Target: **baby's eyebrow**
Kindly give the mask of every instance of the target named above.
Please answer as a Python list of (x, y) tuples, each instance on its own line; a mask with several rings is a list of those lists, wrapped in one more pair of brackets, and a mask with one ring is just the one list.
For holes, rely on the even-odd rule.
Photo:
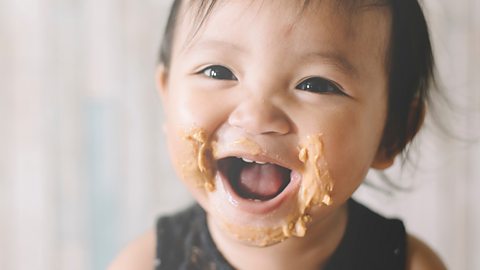
[(353, 76), (357, 77), (359, 72), (356, 68), (345, 56), (338, 52), (334, 51), (317, 51), (313, 52), (310, 52), (306, 54), (302, 57), (306, 59), (306, 61), (311, 61), (311, 58), (319, 58), (322, 62), (327, 62), (337, 67), (345, 73)]
[[(339, 52), (332, 50), (326, 50), (324, 51), (315, 51), (306, 53), (301, 56), (305, 62), (312, 62), (312, 59), (318, 58), (322, 61), (330, 64), (336, 67), (344, 73), (352, 76), (357, 77), (359, 73), (355, 67), (344, 55)], [(236, 51), (237, 53), (246, 54), (248, 50), (234, 43), (228, 42), (223, 40), (213, 39), (200, 39), (192, 42), (188, 44), (183, 48), (183, 52), (186, 53), (200, 49), (209, 49), (221, 47), (227, 48)]]
[(233, 43), (227, 42), (222, 40), (212, 39), (199, 39), (201, 40), (194, 41), (186, 45), (183, 49), (183, 53), (190, 51), (198, 49), (208, 49), (220, 47), (224, 47), (230, 49), (231, 49), (240, 53), (246, 53), (245, 49)]

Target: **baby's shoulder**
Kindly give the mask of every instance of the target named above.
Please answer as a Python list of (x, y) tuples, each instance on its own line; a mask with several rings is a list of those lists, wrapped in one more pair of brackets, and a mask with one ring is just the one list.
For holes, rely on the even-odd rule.
[(119, 254), (110, 265), (109, 270), (140, 269), (138, 270), (146, 269), (150, 270), (156, 268), (160, 262), (157, 253), (161, 251), (174, 254), (175, 257), (179, 255), (179, 251), (183, 250), (184, 240), (188, 238), (188, 234), (192, 232), (192, 227), (197, 223), (196, 219), (201, 215), (201, 210), (195, 205), (177, 213), (161, 217), (157, 220), (156, 227), (149, 230), (128, 244)]
[(150, 270), (154, 268), (155, 259), (155, 254), (156, 238), (155, 229), (152, 228), (148, 231), (127, 245), (119, 254), (109, 266), (108, 270), (116, 270), (139, 269), (139, 270), (146, 269)]
[(178, 269), (182, 270), (189, 269), (233, 269), (218, 250), (209, 232), (205, 212), (198, 204), (196, 204), (172, 216), (165, 217), (158, 220), (156, 234), (156, 241), (157, 245), (156, 249), (157, 269)]
[(447, 268), (445, 266), (439, 257), (429, 246), (419, 239), (412, 235), (407, 235), (407, 255), (406, 270), (442, 270)]
[[(412, 235), (407, 233), (401, 220), (386, 218), (380, 215), (359, 203), (351, 200), (349, 204), (350, 210), (349, 233), (355, 237), (349, 237), (355, 240), (351, 245), (355, 246), (354, 250), (361, 250), (354, 252), (361, 261), (368, 261), (368, 254), (381, 254), (382, 262), (387, 262), (384, 258), (391, 257), (395, 265), (405, 265), (402, 268), (409, 270), (441, 270), (446, 268), (441, 260), (435, 252), (425, 243)], [(360, 251), (366, 250), (364, 254)], [(375, 260), (372, 259), (369, 263)]]

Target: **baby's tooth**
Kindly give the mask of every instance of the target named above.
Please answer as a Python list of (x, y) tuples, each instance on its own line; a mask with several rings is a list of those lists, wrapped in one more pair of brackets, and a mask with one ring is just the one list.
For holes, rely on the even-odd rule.
[(247, 159), (246, 158), (242, 158), (242, 160), (248, 163), (252, 163), (255, 161)]
[(243, 161), (249, 163), (256, 163), (262, 165), (267, 163), (268, 162), (263, 162), (251, 160), (250, 159), (242, 158)]

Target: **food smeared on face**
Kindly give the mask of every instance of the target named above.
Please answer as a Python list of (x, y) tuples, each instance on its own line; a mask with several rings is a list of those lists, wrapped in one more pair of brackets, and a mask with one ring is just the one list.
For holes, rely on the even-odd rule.
[[(219, 147), (240, 149), (251, 157), (266, 157), (262, 160), (251, 160), (244, 157), (236, 157), (218, 158), (217, 149), (219, 143), (210, 139), (206, 131), (200, 128), (194, 128), (184, 138), (191, 146), (194, 159), (184, 164), (184, 172), (197, 181), (197, 186), (206, 190), (210, 196), (221, 198), (236, 198), (225, 200), (213, 200), (209, 203), (215, 203), (220, 205), (212, 205), (213, 214), (219, 218), (222, 229), (238, 240), (257, 246), (267, 246), (283, 241), (292, 236), (301, 237), (306, 236), (308, 223), (312, 220), (309, 212), (312, 207), (319, 206), (327, 206), (332, 204), (331, 192), (333, 191), (333, 183), (324, 154), (322, 135), (307, 136), (305, 140), (298, 148), (298, 158), (303, 165), (300, 171), (295, 171), (272, 162), (263, 161), (275, 155), (267, 151), (254, 141), (248, 138), (241, 138), (228, 145), (223, 145)], [(254, 205), (277, 205), (262, 215), (273, 218), (273, 222), (258, 223), (254, 220), (240, 223), (229, 217), (228, 205), (237, 209), (239, 203)], [(262, 219), (260, 214), (256, 219)]]
[(184, 175), (186, 175), (188, 179), (192, 178), (197, 180), (197, 186), (203, 188), (207, 191), (212, 192), (215, 190), (215, 164), (213, 156), (213, 150), (212, 143), (209, 139), (206, 131), (200, 128), (195, 128), (186, 133), (184, 139), (190, 143), (192, 147), (192, 154), (193, 160), (189, 159), (186, 160), (182, 167)]
[(328, 206), (332, 204), (332, 199), (330, 194), (333, 190), (333, 181), (328, 170), (328, 166), (324, 154), (322, 135), (307, 136), (306, 144), (299, 149), (299, 158), (302, 163), (304, 163), (304, 168), (299, 199), (301, 204), (304, 205), (304, 211), (313, 206), (323, 204)]
[(261, 147), (258, 144), (251, 140), (247, 138), (242, 138), (237, 140), (232, 144), (237, 145), (238, 145), (245, 148), (251, 155), (258, 155), (262, 153), (263, 151)]

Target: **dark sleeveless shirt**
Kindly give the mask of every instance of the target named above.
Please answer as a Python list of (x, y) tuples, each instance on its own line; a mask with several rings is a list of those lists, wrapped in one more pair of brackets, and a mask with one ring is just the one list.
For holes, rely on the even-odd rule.
[[(341, 242), (323, 270), (350, 270), (355, 269), (364, 270), (404, 270), (406, 257), (406, 233), (402, 221), (395, 219), (388, 219), (381, 216), (353, 200), (349, 200), (348, 222), (345, 233)], [(215, 246), (207, 227), (205, 212), (197, 204), (187, 209), (174, 215), (160, 218), (157, 222), (157, 233), (156, 270), (200, 270), (209, 269), (221, 270), (234, 269), (226, 260)]]

